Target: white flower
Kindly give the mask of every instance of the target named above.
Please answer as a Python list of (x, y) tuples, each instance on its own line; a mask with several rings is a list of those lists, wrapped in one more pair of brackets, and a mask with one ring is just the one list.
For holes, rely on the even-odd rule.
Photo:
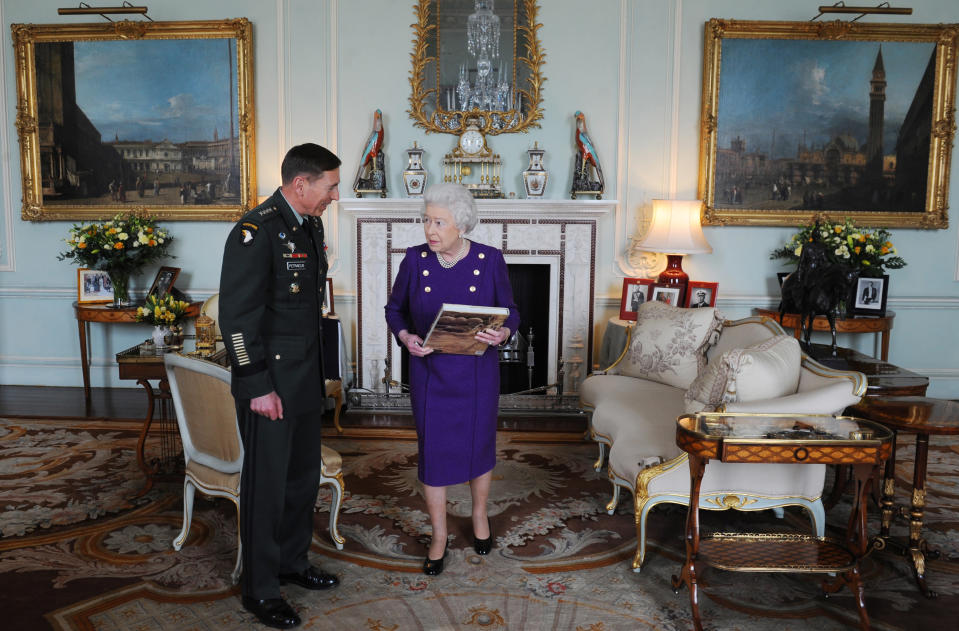
[(803, 248), (804, 247), (800, 244), (794, 251), (795, 256), (800, 256)]
[(128, 233), (124, 232), (120, 232), (118, 236), (119, 239), (124, 241), (129, 238), (129, 237)]
[(871, 244), (867, 244), (865, 247), (865, 251), (868, 253), (872, 253), (875, 252), (875, 246)]
[(160, 244), (164, 243), (164, 239), (162, 238), (158, 238), (157, 240)]

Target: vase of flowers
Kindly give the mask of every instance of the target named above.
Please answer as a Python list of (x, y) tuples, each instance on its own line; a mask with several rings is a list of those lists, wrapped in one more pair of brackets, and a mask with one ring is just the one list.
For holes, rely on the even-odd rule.
[(66, 240), (68, 250), (57, 255), (59, 260), (71, 260), (85, 267), (104, 270), (109, 274), (114, 295), (113, 307), (130, 306), (129, 291), (129, 278), (144, 266), (166, 257), (172, 238), (167, 231), (158, 227), (153, 219), (135, 215), (126, 216), (119, 214), (112, 219), (102, 223), (76, 224), (72, 227)]
[(798, 264), (804, 244), (817, 240), (826, 245), (827, 258), (829, 262), (848, 265), (859, 271), (861, 277), (881, 277), (887, 269), (900, 269), (908, 264), (899, 255), (891, 240), (891, 233), (884, 229), (857, 228), (848, 217), (844, 222), (838, 223), (820, 222), (803, 228), (792, 237), (785, 245), (772, 251), (769, 259), (786, 259), (789, 264)]
[(144, 304), (138, 307), (135, 318), (139, 322), (147, 322), (154, 325), (153, 340), (157, 349), (162, 349), (168, 346), (177, 346), (182, 344), (182, 329), (179, 324), (182, 320), (189, 306), (187, 302), (174, 299), (169, 293), (162, 296), (149, 295)]

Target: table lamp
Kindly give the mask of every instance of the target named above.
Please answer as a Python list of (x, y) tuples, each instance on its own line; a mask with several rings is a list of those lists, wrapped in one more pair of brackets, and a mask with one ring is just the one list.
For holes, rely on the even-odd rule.
[(657, 279), (656, 286), (663, 287), (679, 288), (678, 305), (683, 305), (689, 278), (682, 268), (682, 256), (689, 254), (709, 253), (713, 250), (706, 240), (701, 227), (701, 216), (702, 202), (698, 200), (670, 200), (654, 199), (652, 220), (646, 236), (636, 246), (643, 250), (667, 254), (667, 266)]

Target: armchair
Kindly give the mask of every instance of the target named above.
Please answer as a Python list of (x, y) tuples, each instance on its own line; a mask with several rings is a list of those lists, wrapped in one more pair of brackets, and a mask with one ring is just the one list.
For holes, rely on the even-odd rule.
[[(613, 496), (606, 509), (611, 513), (615, 510), (621, 487), (633, 493), (638, 547), (631, 567), (640, 572), (645, 556), (646, 519), (653, 508), (662, 503), (688, 505), (689, 483), (688, 458), (675, 444), (675, 420), (681, 414), (702, 409), (691, 409), (687, 391), (695, 381), (681, 374), (669, 384), (638, 376), (636, 368), (629, 366), (631, 351), (634, 359), (636, 328), (644, 325), (642, 318), (629, 332), (625, 350), (611, 367), (588, 377), (581, 388), (581, 406), (590, 413), (590, 434), (600, 448), (595, 470), (602, 468), (605, 448), (609, 448), (608, 475), (613, 485)], [(723, 322), (715, 344), (708, 338), (701, 347), (710, 365), (720, 363), (745, 349), (779, 345), (800, 364), (788, 383), (773, 384), (773, 396), (758, 395), (764, 388), (753, 388), (741, 378), (737, 392), (725, 391), (720, 411), (783, 413), (837, 413), (860, 400), (867, 386), (864, 374), (830, 369), (795, 350), (777, 336), (786, 336), (782, 328), (770, 318), (752, 317)], [(824, 534), (825, 515), (821, 499), (826, 466), (781, 464), (749, 465), (713, 463), (707, 469), (701, 490), (700, 509), (718, 510), (733, 508), (749, 511), (774, 508), (780, 515), (784, 506), (796, 505), (807, 509), (817, 536)], [(770, 370), (764, 369), (764, 378), (769, 379)]]

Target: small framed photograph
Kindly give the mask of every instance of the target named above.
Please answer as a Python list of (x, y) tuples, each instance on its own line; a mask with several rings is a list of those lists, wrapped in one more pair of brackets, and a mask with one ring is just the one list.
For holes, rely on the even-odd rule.
[(112, 284), (108, 272), (104, 270), (98, 270), (86, 268), (79, 268), (77, 272), (78, 292), (78, 296), (77, 300), (78, 304), (103, 304), (112, 302), (114, 297)]
[(687, 288), (686, 308), (715, 307), (718, 285), (716, 282), (709, 282), (689, 281)]
[(326, 316), (329, 315), (335, 315), (333, 291), (333, 279), (330, 277), (326, 277), (326, 289), (324, 297), (324, 303), (322, 309), (322, 315)]
[(682, 289), (679, 287), (671, 287), (653, 286), (652, 300), (663, 302), (675, 307), (680, 307)]
[(158, 271), (151, 287), (146, 296), (154, 295), (159, 298), (166, 294), (170, 293), (181, 269), (173, 267), (161, 267)]
[(849, 301), (852, 308), (848, 310), (852, 315), (865, 315), (884, 316), (886, 309), (889, 280), (888, 274), (881, 277), (860, 277), (857, 281), (855, 291)]
[(623, 282), (623, 287), (621, 300), (620, 319), (634, 321), (637, 319), (637, 312), (640, 305), (650, 299), (650, 291), (653, 285), (653, 280), (649, 279), (631, 278), (625, 278)]

